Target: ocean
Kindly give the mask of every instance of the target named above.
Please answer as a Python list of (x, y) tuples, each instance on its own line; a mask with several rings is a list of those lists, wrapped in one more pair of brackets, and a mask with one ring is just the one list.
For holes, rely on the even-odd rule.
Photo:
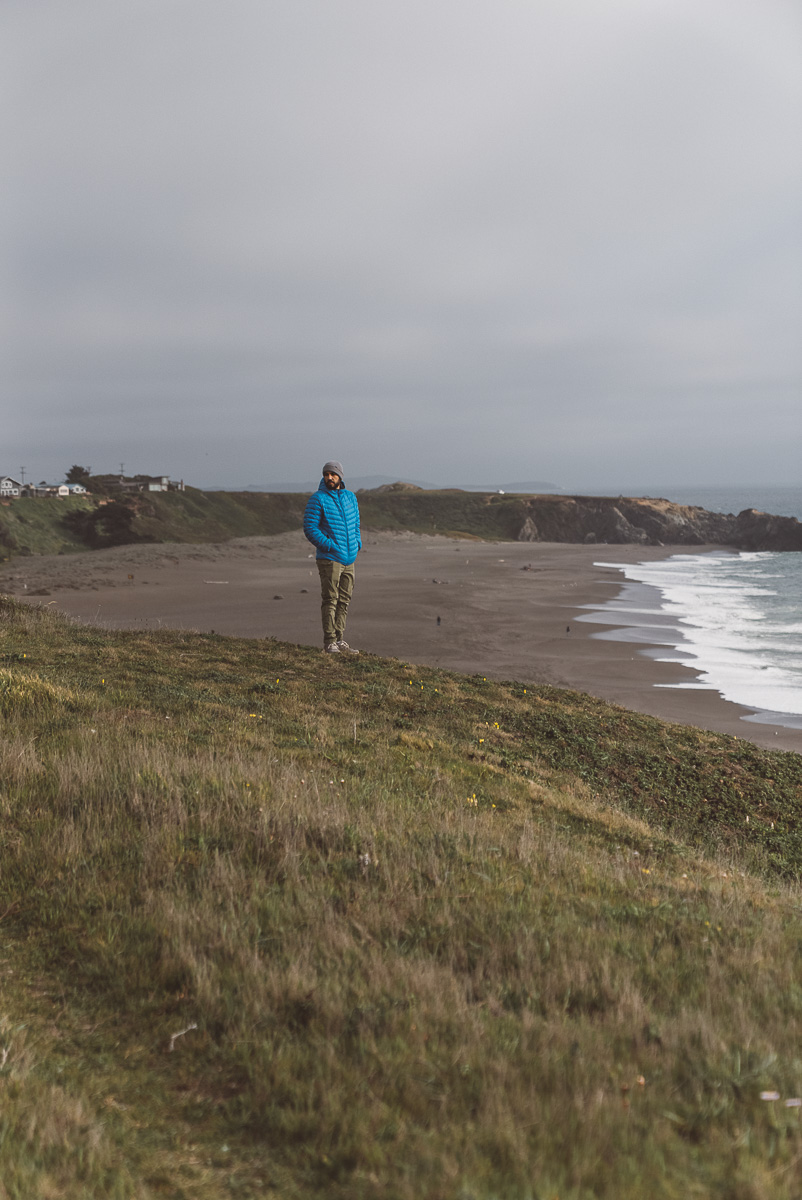
[[(621, 626), (592, 636), (643, 644), (640, 652), (658, 661), (680, 662), (698, 672), (697, 677), (671, 687), (713, 689), (725, 699), (751, 710), (748, 720), (802, 729), (802, 553), (746, 552), (679, 553), (663, 560), (633, 564), (617, 563), (612, 549), (598, 564), (622, 570), (625, 580), (618, 596), (599, 607), (591, 606), (581, 620), (597, 624)], [(749, 507), (802, 519), (802, 487), (741, 489), (679, 488), (652, 490), (649, 494), (684, 504), (697, 504), (712, 511), (737, 512)], [(645, 494), (642, 489), (623, 491), (619, 494)]]

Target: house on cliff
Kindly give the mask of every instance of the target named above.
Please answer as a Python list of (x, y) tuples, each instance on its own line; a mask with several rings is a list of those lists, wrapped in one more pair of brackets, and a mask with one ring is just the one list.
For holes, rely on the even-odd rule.
[(49, 485), (43, 482), (37, 485), (25, 485), (22, 494), (31, 497), (44, 498), (65, 498), (75, 495), (88, 495), (87, 488), (80, 484), (69, 484)]
[(148, 491), (152, 492), (185, 491), (184, 480), (176, 481), (172, 480), (167, 476), (156, 476), (138, 475), (131, 478), (121, 477), (110, 479), (106, 483), (110, 490), (130, 493)]
[(19, 497), (22, 493), (22, 484), (15, 479), (9, 476), (0, 476), (0, 497), (5, 498)]

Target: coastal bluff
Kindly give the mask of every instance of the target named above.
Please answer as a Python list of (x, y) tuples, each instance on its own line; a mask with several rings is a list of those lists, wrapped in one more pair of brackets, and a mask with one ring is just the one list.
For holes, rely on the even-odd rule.
[[(363, 530), (420, 533), (486, 540), (579, 544), (640, 544), (646, 546), (688, 546), (717, 545), (751, 551), (802, 551), (802, 524), (796, 518), (772, 515), (750, 508), (737, 514), (725, 514), (654, 498), (473, 492), (456, 489), (425, 490), (410, 484), (400, 483), (358, 491)], [(203, 491), (189, 487), (183, 492), (142, 494), (113, 501), (88, 496), (64, 501), (23, 497), (0, 505), (0, 558), (63, 553), (137, 543), (218, 543), (237, 538), (274, 535), (301, 529), (307, 494)]]
[(701, 507), (680, 505), (664, 499), (546, 494), (529, 496), (448, 491), (428, 492), (398, 486), (374, 492), (359, 493), (365, 528), (406, 528), (421, 532), (458, 533), (528, 542), (666, 545), (720, 545), (742, 550), (802, 551), (802, 524), (796, 518), (777, 516), (749, 508), (736, 515), (711, 512)]
[(604, 542), (616, 544), (685, 545), (721, 544), (742, 550), (802, 551), (802, 524), (796, 518), (771, 515), (750, 508), (736, 515), (716, 513), (694, 506), (683, 506), (661, 499), (566, 497), (544, 497), (522, 502), (529, 508), (517, 536), (517, 540), (530, 541)]

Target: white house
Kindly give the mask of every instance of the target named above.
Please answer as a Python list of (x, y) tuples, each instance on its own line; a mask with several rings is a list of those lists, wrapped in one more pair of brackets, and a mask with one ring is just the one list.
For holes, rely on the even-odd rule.
[(185, 491), (184, 481), (172, 481), (168, 476), (140, 476), (135, 479), (121, 479), (113, 485), (121, 490), (130, 492), (137, 491), (161, 492), (176, 491)]
[(154, 476), (149, 479), (147, 486), (147, 490), (152, 491), (185, 491), (184, 480), (176, 481), (172, 480), (167, 476)]
[(0, 476), (0, 497), (20, 497), (22, 489), (22, 484), (18, 481), (8, 476)]

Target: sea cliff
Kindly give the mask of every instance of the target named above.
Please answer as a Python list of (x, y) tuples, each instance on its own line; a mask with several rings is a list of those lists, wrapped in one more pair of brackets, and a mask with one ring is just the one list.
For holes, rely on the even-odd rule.
[(770, 515), (754, 509), (747, 509), (736, 515), (716, 513), (694, 506), (682, 506), (663, 500), (629, 498), (544, 496), (521, 501), (527, 512), (517, 536), (519, 540), (580, 542), (637, 543), (652, 545), (686, 545), (719, 544), (746, 550), (802, 551), (802, 524), (795, 518)]
[(720, 545), (746, 550), (802, 551), (802, 525), (796, 518), (776, 516), (749, 509), (736, 515), (711, 512), (697, 506), (683, 506), (664, 499), (553, 495), (525, 496), (471, 493), (454, 491), (424, 492), (406, 488), (402, 490), (359, 493), (364, 525), (374, 528), (408, 528), (420, 532), (460, 533), (530, 542), (668, 545)]
[[(749, 508), (736, 515), (711, 512), (696, 506), (684, 506), (662, 499), (599, 496), (515, 495), (447, 490), (427, 491), (402, 483), (358, 492), (364, 530), (395, 530), (494, 540), (585, 544), (718, 545), (744, 550), (802, 551), (802, 525), (796, 518), (777, 516)], [(186, 492), (142, 494), (118, 500), (83, 498), (79, 501), (27, 498), (4, 502), (0, 509), (0, 556), (63, 553), (140, 542), (204, 543), (285, 532), (301, 528), (306, 494), (210, 492), (187, 488)]]

